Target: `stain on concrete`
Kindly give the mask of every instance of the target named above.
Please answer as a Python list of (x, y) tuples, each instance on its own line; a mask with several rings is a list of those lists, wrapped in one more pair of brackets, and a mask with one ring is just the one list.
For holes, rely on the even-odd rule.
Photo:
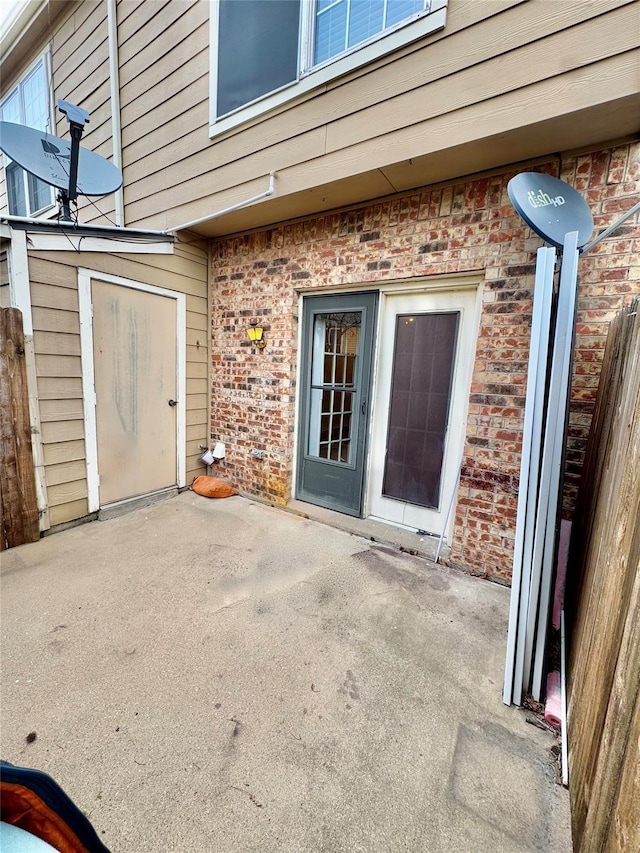
[(346, 678), (338, 691), (339, 694), (347, 696), (353, 700), (360, 701), (360, 694), (356, 678), (351, 670), (347, 670), (346, 674)]
[[(490, 825), (493, 830), (511, 839), (520, 851), (546, 851), (550, 848), (547, 815), (551, 809), (543, 807), (550, 788), (550, 768), (540, 757), (540, 752), (528, 741), (502, 726), (488, 721), (459, 724), (449, 784), (449, 797), (478, 820)], [(513, 791), (524, 785), (530, 794), (517, 808), (513, 808)]]

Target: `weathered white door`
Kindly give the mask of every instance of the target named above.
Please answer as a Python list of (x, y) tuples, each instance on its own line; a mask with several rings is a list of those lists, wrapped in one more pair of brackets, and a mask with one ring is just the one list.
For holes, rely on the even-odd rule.
[(96, 429), (99, 484), (99, 502), (102, 506), (176, 485), (177, 481), (177, 409), (184, 401), (178, 401), (178, 383), (176, 325), (176, 299), (92, 278), (91, 295), (93, 310), (93, 353), (96, 402)]
[(369, 471), (367, 514), (389, 522), (439, 535), (443, 529), (452, 492), (456, 485), (465, 430), (472, 362), (475, 353), (477, 288), (385, 294), (381, 305), (380, 336), (377, 364)]

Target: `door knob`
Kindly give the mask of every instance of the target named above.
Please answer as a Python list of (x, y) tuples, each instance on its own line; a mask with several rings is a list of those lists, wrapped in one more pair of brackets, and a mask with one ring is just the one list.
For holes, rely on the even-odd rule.
[(177, 401), (172, 399), (170, 399), (169, 401), (168, 399), (168, 404), (170, 407), (174, 407), (177, 405)]

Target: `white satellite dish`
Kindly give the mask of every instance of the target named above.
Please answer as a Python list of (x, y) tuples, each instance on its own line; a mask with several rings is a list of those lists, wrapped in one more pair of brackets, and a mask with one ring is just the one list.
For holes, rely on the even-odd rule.
[(101, 196), (116, 191), (122, 184), (122, 173), (113, 163), (79, 145), (85, 122), (89, 120), (89, 115), (85, 110), (63, 101), (58, 101), (58, 108), (67, 115), (70, 125), (71, 143), (40, 130), (9, 122), (0, 122), (0, 149), (10, 158), (29, 173), (49, 184), (61, 190), (62, 220), (73, 222), (68, 204), (77, 198), (78, 193), (88, 196)]

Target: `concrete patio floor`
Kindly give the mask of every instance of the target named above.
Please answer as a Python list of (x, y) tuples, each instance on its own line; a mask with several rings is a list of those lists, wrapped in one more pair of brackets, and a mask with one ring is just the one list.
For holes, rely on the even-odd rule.
[(303, 517), (236, 497), (216, 502), (187, 493), (105, 522), (93, 522), (2, 553), (2, 758), (49, 772), (84, 810), (113, 853), (156, 851), (281, 851), (467, 853), (571, 850), (568, 793), (555, 783), (554, 736), (527, 723), (524, 712), (501, 704), (509, 590)]

